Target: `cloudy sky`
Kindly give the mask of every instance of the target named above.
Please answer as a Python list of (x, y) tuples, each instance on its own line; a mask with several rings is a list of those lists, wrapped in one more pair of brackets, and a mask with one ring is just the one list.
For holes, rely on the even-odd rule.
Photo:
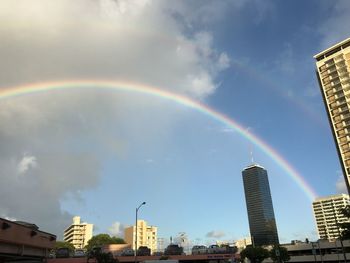
[[(349, 36), (350, 1), (309, 1), (305, 2), (253, 0), (194, 1), (52, 0), (5, 0), (0, 2), (0, 89), (53, 81), (90, 80), (128, 81), (156, 87), (197, 100), (228, 116), (261, 138), (293, 166), (320, 197), (344, 191), (344, 183), (316, 79), (313, 55), (325, 48)], [(55, 233), (60, 237), (75, 215), (80, 215), (83, 220), (95, 224), (95, 234), (103, 232), (123, 236), (123, 227), (133, 224), (135, 208), (143, 201), (148, 202), (140, 211), (140, 217), (159, 227), (159, 236), (167, 239), (184, 231), (193, 242), (207, 244), (217, 239), (230, 240), (248, 236), (249, 230), (240, 170), (251, 163), (251, 151), (255, 160), (268, 170), (276, 217), (281, 243), (295, 239), (317, 239), (310, 199), (280, 165), (238, 133), (214, 119), (181, 105), (157, 97), (128, 92), (108, 91), (97, 88), (87, 90), (75, 89), (43, 92), (0, 100), (0, 217), (34, 222), (44, 231)]]

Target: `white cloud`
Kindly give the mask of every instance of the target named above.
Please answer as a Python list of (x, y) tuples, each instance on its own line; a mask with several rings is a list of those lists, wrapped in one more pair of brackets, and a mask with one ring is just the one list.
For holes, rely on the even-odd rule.
[[(0, 78), (2, 87), (14, 86), (27, 83), (73, 79), (113, 79), (144, 83), (202, 99), (214, 92), (217, 87), (216, 80), (219, 73), (229, 66), (230, 59), (226, 53), (216, 49), (212, 33), (195, 29), (190, 34), (184, 26), (188, 16), (195, 8), (186, 1), (182, 2), (176, 18), (170, 10), (175, 10), (178, 3), (167, 1), (131, 1), (39, 0), (6, 0), (1, 2), (0, 15), (1, 19), (0, 28)], [(155, 141), (159, 144), (167, 138), (166, 134), (178, 117), (176, 110), (169, 110), (160, 102), (146, 97), (107, 93), (97, 90), (72, 90), (64, 92), (49, 92), (38, 95), (17, 97), (0, 101), (0, 139), (2, 143), (0, 151), (0, 200), (8, 200), (0, 203), (0, 214), (5, 216), (35, 223), (42, 229), (60, 235), (71, 222), (72, 215), (61, 209), (61, 200), (67, 196), (79, 199), (82, 192), (97, 186), (100, 179), (100, 162), (103, 155), (112, 153), (118, 158), (126, 158), (135, 144), (140, 148), (156, 148)], [(14, 175), (19, 173), (31, 173), (18, 181)], [(23, 156), (23, 151), (36, 154)], [(117, 223), (111, 231), (118, 232)]]
[(25, 155), (20, 161), (18, 164), (17, 169), (19, 174), (23, 174), (27, 172), (30, 169), (36, 168), (37, 166), (37, 160), (35, 156), (31, 156)]
[(339, 174), (338, 178), (336, 182), (336, 189), (337, 193), (347, 193), (347, 189), (343, 174), (340, 171), (336, 173)]
[(3, 1), (0, 13), (2, 20), (0, 31), (2, 38), (0, 45), (0, 54), (4, 63), (0, 63), (2, 85), (14, 85), (18, 83), (34, 82), (54, 79), (89, 78), (126, 79), (158, 86), (197, 97), (202, 98), (215, 91), (216, 87), (215, 82), (216, 75), (222, 70), (227, 68), (229, 60), (227, 54), (218, 52), (214, 47), (212, 35), (208, 32), (196, 32), (192, 35), (184, 35), (181, 23), (168, 13), (170, 2), (160, 1), (144, 1), (106, 0), (94, 2), (79, 0), (73, 2), (67, 0), (53, 1), (35, 0), (30, 2), (26, 1)]
[(115, 222), (108, 228), (108, 232), (111, 236), (124, 237), (124, 233), (125, 225), (121, 224), (122, 223), (115, 221), (117, 222)]
[(226, 234), (222, 231), (215, 230), (208, 232), (206, 235), (207, 238), (212, 238), (219, 239), (225, 236)]
[(223, 70), (229, 67), (230, 65), (230, 59), (226, 53), (221, 53), (218, 60), (218, 68), (222, 70)]

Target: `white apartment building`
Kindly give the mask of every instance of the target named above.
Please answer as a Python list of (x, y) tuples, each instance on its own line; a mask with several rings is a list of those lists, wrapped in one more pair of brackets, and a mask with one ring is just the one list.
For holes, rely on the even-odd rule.
[(93, 224), (83, 223), (81, 223), (80, 218), (79, 216), (75, 216), (74, 218), (73, 216), (73, 224), (68, 227), (64, 232), (64, 241), (71, 243), (77, 249), (81, 249), (85, 247), (90, 239), (92, 238), (93, 232)]
[(333, 240), (339, 238), (341, 231), (338, 224), (349, 221), (340, 211), (341, 209), (346, 207), (349, 203), (349, 195), (345, 194), (339, 194), (337, 195), (333, 195), (325, 197), (316, 198), (316, 199), (313, 203), (313, 210), (317, 226), (318, 234), (320, 239), (324, 239)]
[(314, 56), (316, 60), (317, 74), (321, 91), (331, 127), (332, 129), (333, 135), (348, 191), (350, 193), (350, 37), (342, 42), (338, 43)]
[[(138, 230), (137, 239), (137, 249), (141, 246), (146, 246), (151, 249), (151, 253), (156, 252), (157, 250), (157, 227), (153, 226), (148, 226), (146, 221), (142, 220), (137, 220), (137, 232)], [(131, 245), (132, 248), (135, 249), (135, 243), (136, 239), (135, 230), (135, 226), (131, 226), (127, 228), (125, 228), (125, 240), (127, 244)]]

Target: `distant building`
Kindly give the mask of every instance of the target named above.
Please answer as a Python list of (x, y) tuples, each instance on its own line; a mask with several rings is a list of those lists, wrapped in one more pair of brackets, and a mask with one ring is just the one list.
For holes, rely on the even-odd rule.
[(330, 196), (317, 198), (313, 203), (313, 210), (317, 226), (317, 228), (320, 239), (326, 239), (331, 240), (339, 238), (340, 234), (340, 230), (338, 226), (339, 223), (346, 222), (348, 221), (348, 218), (341, 214), (340, 209), (345, 208), (349, 203), (349, 195), (345, 194), (339, 194), (337, 195), (332, 195)]
[(256, 246), (264, 246), (278, 244), (279, 242), (278, 235), (274, 213), (268, 178), (267, 171), (262, 167), (256, 164), (254, 164), (249, 166), (242, 171), (246, 203), (248, 215), (251, 239), (252, 239), (252, 244)]
[(316, 60), (317, 74), (321, 91), (331, 127), (341, 165), (349, 194), (350, 190), (350, 38), (336, 44), (314, 56)]
[[(350, 246), (350, 240), (344, 240), (341, 244), (340, 240), (331, 242), (327, 240), (321, 240), (317, 242), (295, 242), (288, 244), (281, 244), (281, 246), (287, 249), (290, 260), (287, 262), (294, 263), (317, 263), (315, 262), (324, 263), (332, 263), (347, 262), (350, 257), (350, 253), (348, 253)], [(272, 259), (266, 259), (263, 263), (272, 263)], [(346, 252), (346, 260), (344, 260), (344, 254), (342, 248), (343, 247)]]
[[(141, 246), (146, 246), (151, 249), (151, 253), (156, 252), (157, 250), (157, 227), (153, 226), (148, 226), (146, 221), (142, 220), (138, 220), (137, 223), (137, 228), (138, 232), (137, 239), (137, 249)], [(136, 239), (135, 231), (135, 226), (131, 226), (127, 228), (125, 228), (125, 240), (127, 244), (131, 245), (132, 248), (135, 249), (135, 237)]]
[(235, 245), (238, 249), (240, 251), (246, 248), (247, 246), (252, 244), (251, 239), (250, 237), (246, 237), (248, 238), (243, 238), (235, 241), (234, 245), (235, 243)]
[(64, 241), (70, 242), (76, 249), (80, 249), (85, 247), (90, 239), (92, 238), (93, 232), (93, 224), (83, 223), (80, 222), (80, 218), (79, 216), (75, 216), (74, 218), (73, 216), (73, 224), (68, 227), (64, 232)]

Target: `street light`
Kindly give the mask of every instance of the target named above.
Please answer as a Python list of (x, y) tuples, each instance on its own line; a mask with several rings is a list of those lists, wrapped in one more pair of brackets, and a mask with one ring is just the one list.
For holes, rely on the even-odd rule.
[(136, 209), (136, 215), (135, 230), (135, 250), (134, 254), (135, 258), (135, 263), (137, 263), (137, 249), (138, 233), (138, 223), (137, 225), (138, 217), (138, 211), (141, 207), (142, 206), (146, 204), (146, 202), (142, 202)]

